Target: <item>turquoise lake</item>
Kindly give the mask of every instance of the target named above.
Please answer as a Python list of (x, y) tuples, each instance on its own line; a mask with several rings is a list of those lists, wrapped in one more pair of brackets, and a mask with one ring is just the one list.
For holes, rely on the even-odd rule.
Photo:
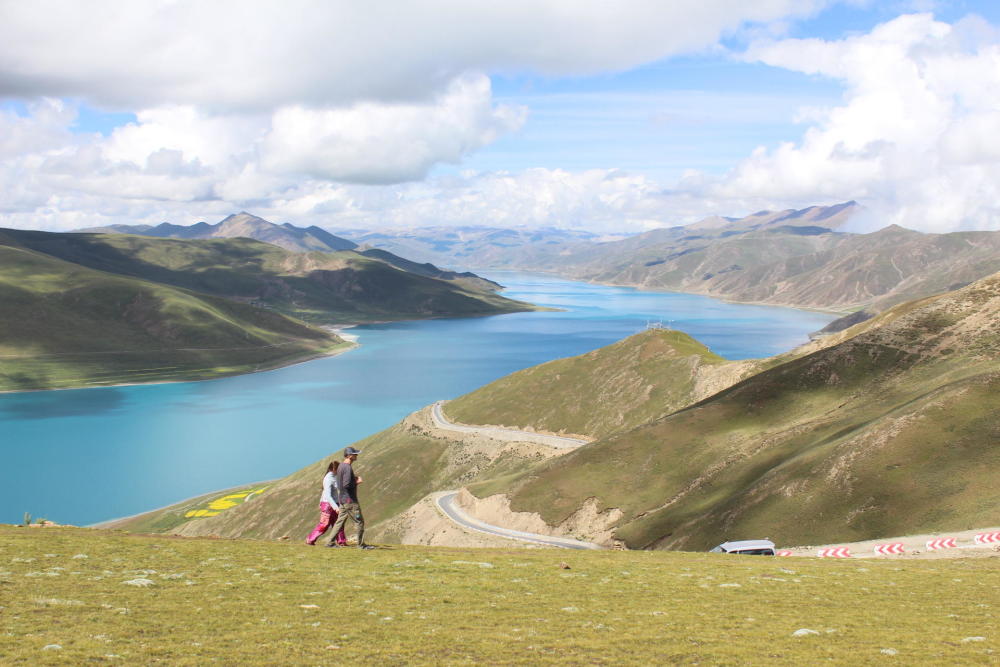
[(705, 297), (600, 286), (529, 274), (485, 271), (481, 273), (507, 286), (506, 296), (565, 310), (561, 312), (523, 313), (480, 318), (435, 320), (361, 326), (349, 330), (362, 346), (340, 355), (272, 371), (212, 381), (0, 395), (0, 444), (4, 463), (0, 472), (0, 523), (18, 523), (25, 512), (61, 523), (87, 524), (149, 510), (206, 492), (283, 476), (391, 425), (409, 413), (437, 400), (453, 398), (514, 371), (553, 359), (580, 354), (642, 330), (652, 320), (685, 331), (728, 359), (768, 356), (791, 349), (833, 319), (834, 315), (783, 308), (729, 304)]

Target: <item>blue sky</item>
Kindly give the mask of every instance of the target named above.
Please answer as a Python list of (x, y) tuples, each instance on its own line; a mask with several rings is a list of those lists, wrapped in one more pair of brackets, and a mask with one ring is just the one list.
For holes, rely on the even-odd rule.
[[(352, 4), (294, 0), (285, 8), (226, 0), (210, 5), (184, 0), (163, 5), (97, 0), (94, 12), (67, 0), (0, 5), (0, 169), (0, 225), (63, 228), (93, 223), (213, 220), (246, 206), (267, 217), (332, 227), (442, 224), (549, 225), (627, 232), (694, 220), (710, 214), (739, 215), (763, 208), (785, 208), (858, 199), (876, 213), (868, 224), (890, 222), (930, 230), (1000, 227), (997, 211), (982, 202), (998, 164), (991, 141), (998, 102), (982, 92), (996, 87), (993, 59), (1000, 43), (1000, 2), (952, 1), (720, 0), (616, 3), (514, 0), (492, 8), (451, 0), (415, 0), (380, 14)], [(57, 10), (67, 21), (49, 21)]]

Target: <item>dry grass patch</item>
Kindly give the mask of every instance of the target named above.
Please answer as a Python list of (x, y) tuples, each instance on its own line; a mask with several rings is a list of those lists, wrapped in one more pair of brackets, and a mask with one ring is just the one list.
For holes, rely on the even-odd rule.
[(838, 664), (855, 664), (892, 658), (908, 664), (994, 664), (1000, 647), (995, 626), (996, 605), (1000, 604), (1000, 572), (994, 559), (923, 562), (837, 562), (654, 552), (599, 552), (468, 550), (406, 547), (369, 551), (316, 548), (287, 543), (146, 537), (96, 530), (61, 528), (30, 530), (0, 526), (0, 661), (4, 664), (167, 663), (174, 664), (317, 664), (335, 662), (373, 664), (653, 664), (706, 662), (713, 664), (799, 664), (821, 660)]

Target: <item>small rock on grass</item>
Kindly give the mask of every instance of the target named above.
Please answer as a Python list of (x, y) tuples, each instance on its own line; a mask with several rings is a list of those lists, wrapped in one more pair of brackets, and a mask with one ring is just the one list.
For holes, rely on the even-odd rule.
[(128, 585), (140, 587), (147, 587), (156, 583), (150, 579), (142, 578), (135, 578), (137, 579), (128, 580), (123, 582), (124, 585)]
[(560, 562), (557, 567), (560, 569), (568, 570), (572, 568), (565, 562)]
[(881, 649), (880, 653), (890, 656), (894, 656), (898, 654), (898, 650), (891, 648), (885, 648)]
[(50, 645), (46, 645), (41, 649), (44, 650), (61, 650), (63, 646), (56, 644), (48, 644)]
[(981, 636), (974, 636), (972, 637), (967, 637), (961, 640), (963, 643), (976, 642), (981, 642), (986, 640), (986, 638)]
[(801, 628), (792, 633), (792, 637), (802, 637), (821, 634), (818, 631), (806, 628)]

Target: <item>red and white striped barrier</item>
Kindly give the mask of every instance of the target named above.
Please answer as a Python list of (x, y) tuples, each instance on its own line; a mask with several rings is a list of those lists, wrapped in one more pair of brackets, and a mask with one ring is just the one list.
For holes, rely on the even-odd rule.
[(874, 554), (879, 555), (897, 555), (904, 554), (904, 544), (900, 542), (895, 543), (889, 543), (876, 545), (873, 550)]
[(994, 543), (1000, 543), (1000, 532), (986, 532), (982, 533), (976, 534), (974, 540), (975, 544), (982, 544), (982, 545)]
[(831, 548), (825, 548), (817, 550), (817, 556), (821, 558), (827, 557), (834, 558), (848, 558), (852, 556), (848, 547), (833, 547)]
[(775, 555), (781, 557), (789, 557), (793, 555), (793, 552), (790, 550), (779, 550), (775, 552)]
[(948, 538), (937, 538), (930, 540), (926, 543), (926, 550), (936, 550), (950, 548), (957, 548), (957, 542), (956, 538), (950, 537)]

